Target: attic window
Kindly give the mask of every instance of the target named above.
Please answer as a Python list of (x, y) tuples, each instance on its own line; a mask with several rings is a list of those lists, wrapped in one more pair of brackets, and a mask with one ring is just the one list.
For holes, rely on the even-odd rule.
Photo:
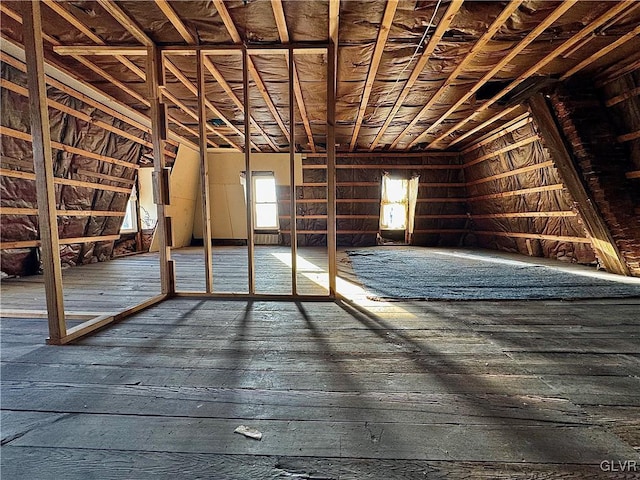
[(138, 231), (137, 226), (137, 198), (136, 193), (134, 189), (127, 203), (125, 214), (122, 225), (121, 226), (120, 233), (134, 233)]
[(262, 230), (275, 230), (279, 228), (278, 215), (278, 209), (275, 178), (273, 173), (265, 174), (260, 174), (257, 172), (252, 175), (254, 190), (255, 229)]
[(408, 193), (408, 180), (404, 179), (391, 178), (386, 174), (383, 179), (381, 206), (380, 228), (384, 230), (402, 230), (406, 229), (407, 219)]

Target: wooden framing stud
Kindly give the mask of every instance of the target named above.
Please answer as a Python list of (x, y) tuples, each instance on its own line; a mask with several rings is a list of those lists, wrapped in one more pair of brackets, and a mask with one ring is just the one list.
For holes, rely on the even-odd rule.
[(30, 0), (22, 3), (23, 12), (24, 42), (27, 70), (34, 168), (36, 177), (36, 189), (39, 217), (39, 228), (44, 276), (50, 342), (58, 345), (67, 334), (63, 298), (63, 289), (55, 194), (54, 171), (46, 90), (44, 63), (44, 52), (42, 38), (42, 21), (39, 0)]
[[(165, 105), (161, 101), (161, 94), (159, 88), (164, 82), (164, 71), (161, 52), (156, 46), (148, 47), (147, 63), (147, 83), (151, 108), (150, 114), (152, 125), (152, 135), (154, 166), (154, 173), (157, 179), (164, 175), (165, 167), (164, 145), (167, 137), (167, 122)], [(172, 296), (175, 292), (175, 275), (173, 264), (170, 260), (170, 244), (167, 234), (167, 209), (162, 201), (165, 196), (164, 188), (160, 185), (161, 190), (158, 195), (157, 212), (158, 219), (156, 228), (159, 241), (161, 293)]]
[(204, 56), (203, 52), (198, 52), (197, 57), (197, 73), (198, 81), (197, 85), (198, 103), (199, 133), (199, 147), (201, 195), (203, 230), (203, 240), (204, 252), (206, 293), (213, 293), (213, 284), (211, 234), (210, 198), (209, 183), (209, 169), (207, 151), (206, 109), (205, 100), (205, 72), (203, 64)]

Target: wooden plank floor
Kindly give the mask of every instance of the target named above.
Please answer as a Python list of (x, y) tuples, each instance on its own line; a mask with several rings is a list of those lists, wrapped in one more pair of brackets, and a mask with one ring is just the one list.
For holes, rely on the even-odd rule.
[[(75, 344), (63, 347), (42, 345), (47, 332), (45, 318), (4, 318), (1, 325), (2, 355), (2, 477), (11, 479), (164, 478), (265, 479), (638, 478), (638, 472), (602, 472), (601, 461), (638, 461), (640, 446), (640, 299), (560, 301), (372, 302), (354, 286), (354, 303), (173, 299), (157, 305)], [(126, 265), (139, 272), (144, 255), (92, 266), (91, 272), (104, 269), (104, 292), (114, 291)], [(264, 433), (261, 442), (233, 433), (238, 425), (249, 425)], [(20, 304), (3, 283), (2, 307)], [(79, 291), (69, 288), (77, 310), (86, 310)], [(34, 294), (26, 282), (16, 282), (23, 299)], [(94, 308), (112, 308), (116, 293), (102, 296), (113, 304)]]

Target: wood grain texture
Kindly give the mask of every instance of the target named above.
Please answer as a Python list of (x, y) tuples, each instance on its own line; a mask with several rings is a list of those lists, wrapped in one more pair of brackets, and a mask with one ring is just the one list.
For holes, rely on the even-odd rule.
[[(179, 478), (436, 479), (604, 478), (598, 463), (607, 458), (636, 459), (640, 383), (638, 298), (567, 301), (369, 302), (356, 308), (346, 303), (179, 299), (164, 301), (69, 347), (42, 346), (48, 327), (45, 318), (4, 318), (0, 326), (2, 369), (3, 474), (11, 478)], [(64, 271), (68, 309), (101, 311), (159, 288), (157, 255), (145, 254)], [(274, 289), (291, 274), (275, 258), (289, 248), (256, 248), (256, 285)], [(215, 246), (212, 260), (227, 283), (245, 278), (246, 249)], [(203, 277), (201, 248), (174, 251), (179, 284), (196, 286), (195, 271)], [(41, 278), (3, 281), (3, 309), (34, 299)], [(254, 426), (265, 435), (260, 443), (232, 433), (239, 424)], [(299, 249), (312, 265), (327, 257), (324, 249)], [(339, 251), (340, 278), (359, 283)], [(541, 259), (560, 268), (585, 269)], [(505, 261), (516, 257), (492, 252)], [(143, 286), (137, 278), (150, 278)]]

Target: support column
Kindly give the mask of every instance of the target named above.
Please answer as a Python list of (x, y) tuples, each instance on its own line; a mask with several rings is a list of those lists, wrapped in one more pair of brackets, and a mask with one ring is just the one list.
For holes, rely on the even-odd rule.
[(337, 61), (337, 45), (331, 41), (328, 48), (327, 63), (327, 145), (327, 216), (327, 237), (329, 281), (329, 294), (332, 298), (336, 296), (337, 261), (336, 214), (336, 169), (335, 140), (335, 108)]
[(173, 262), (170, 255), (171, 239), (171, 218), (167, 216), (167, 206), (170, 202), (169, 185), (169, 172), (166, 168), (164, 149), (167, 138), (167, 129), (166, 106), (162, 101), (160, 89), (164, 86), (164, 71), (161, 51), (156, 45), (147, 48), (147, 82), (150, 105), (154, 167), (154, 195), (157, 208), (157, 217), (156, 234), (159, 240), (160, 266), (161, 293), (171, 295), (175, 293), (175, 275)]
[(246, 201), (247, 213), (247, 240), (248, 262), (248, 280), (249, 294), (255, 294), (254, 254), (254, 219), (253, 196), (253, 184), (251, 170), (251, 164), (250, 153), (251, 149), (250, 130), (250, 115), (248, 65), (248, 53), (245, 47), (242, 51), (243, 87), (245, 144), (244, 148), (245, 160)]
[(26, 59), (30, 112), (34, 169), (36, 177), (36, 185), (42, 264), (44, 274), (49, 333), (48, 343), (60, 344), (62, 338), (66, 336), (66, 325), (63, 298), (63, 290), (58, 231), (52, 152), (46, 90), (40, 4), (38, 0), (22, 2), (23, 24), (23, 34)]
[(577, 209), (583, 221), (585, 230), (592, 243), (598, 257), (602, 262), (607, 271), (624, 275), (630, 275), (629, 270), (604, 219), (584, 184), (583, 179), (576, 169), (576, 164), (571, 154), (567, 148), (563, 137), (558, 128), (553, 113), (542, 94), (537, 94), (528, 100), (528, 104), (536, 125), (540, 132), (544, 145), (549, 149), (552, 159), (562, 178), (563, 183), (576, 203)]
[(209, 184), (209, 168), (207, 154), (207, 141), (205, 93), (205, 73), (203, 67), (203, 58), (204, 54), (197, 51), (198, 103), (199, 135), (200, 167), (200, 171), (203, 235), (206, 293), (213, 293), (211, 233), (210, 199)]
[(290, 235), (291, 257), (292, 279), (292, 295), (297, 296), (297, 211), (296, 196), (295, 173), (295, 109), (294, 90), (293, 86), (294, 82), (294, 51), (291, 47), (288, 51), (289, 95), (289, 121), (290, 129), (289, 133), (290, 139), (289, 151), (290, 155)]

